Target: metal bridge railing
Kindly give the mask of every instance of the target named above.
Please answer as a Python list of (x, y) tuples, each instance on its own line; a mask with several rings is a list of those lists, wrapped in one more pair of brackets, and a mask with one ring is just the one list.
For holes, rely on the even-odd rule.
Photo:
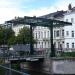
[(12, 69), (10, 68), (12, 67), (8, 67), (1, 65), (0, 66), (0, 75), (29, 75), (29, 74), (19, 71)]
[(13, 55), (15, 54), (8, 56), (3, 56), (5, 55), (1, 56), (0, 55), (0, 59), (9, 59), (7, 60), (17, 58), (17, 59), (21, 58), (34, 57), (43, 57), (43, 58), (51, 56), (50, 55), (50, 49), (43, 49), (45, 50), (37, 51), (35, 50), (33, 55), (30, 55), (29, 53), (25, 55), (19, 56), (21, 55)]

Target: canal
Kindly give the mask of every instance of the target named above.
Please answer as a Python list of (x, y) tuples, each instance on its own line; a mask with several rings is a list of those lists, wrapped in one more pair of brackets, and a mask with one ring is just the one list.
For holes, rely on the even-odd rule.
[(17, 66), (18, 65), (14, 64), (13, 63), (12, 68), (15, 69), (15, 66), (16, 65), (17, 67), (16, 68), (22, 72), (23, 72), (29, 75), (49, 75), (47, 74), (46, 74), (44, 70), (42, 69), (44, 69), (43, 64), (43, 62), (37, 61), (39, 62), (34, 61), (36, 62), (24, 62), (19, 64), (21, 65)]
[[(44, 72), (43, 67), (43, 62), (38, 62), (40, 61), (36, 62), (37, 61), (33, 62), (28, 62), (16, 63), (12, 64), (11, 67), (13, 69), (24, 73), (13, 72), (15, 71), (11, 70), (5, 69), (1, 67), (0, 68), (0, 75), (48, 75), (48, 74)], [(4, 66), (9, 67), (11, 66), (7, 66), (10, 64), (7, 64)]]

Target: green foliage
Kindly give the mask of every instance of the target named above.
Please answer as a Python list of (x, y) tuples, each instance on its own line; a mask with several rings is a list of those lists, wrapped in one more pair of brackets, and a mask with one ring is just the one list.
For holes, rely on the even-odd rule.
[(15, 41), (16, 37), (14, 36), (13, 36), (9, 38), (8, 41), (8, 45), (12, 45), (16, 43)]
[(0, 67), (0, 75), (5, 75), (6, 71), (4, 68)]
[[(16, 42), (19, 44), (29, 44), (30, 42), (30, 29), (27, 27), (23, 27), (19, 32), (19, 33), (16, 38)], [(34, 38), (33, 41), (34, 43)], [(33, 37), (32, 36), (32, 38), (33, 38)]]
[(75, 57), (75, 52), (66, 52), (62, 53), (62, 56), (65, 57)]
[(4, 30), (1, 26), (0, 28), (0, 45), (3, 44), (4, 40)]
[[(11, 28), (9, 29), (9, 28), (2, 28), (2, 27), (0, 27), (0, 45), (2, 45), (2, 44), (12, 44), (14, 41), (13, 40), (15, 38), (15, 34), (14, 31)], [(12, 41), (11, 40), (12, 39)], [(14, 37), (14, 38), (13, 37)], [(12, 43), (11, 43), (12, 42)]]
[(11, 29), (5, 29), (6, 35), (4, 36), (6, 36), (5, 40), (7, 40), (6, 43), (6, 44), (11, 45), (9, 44), (14, 44), (15, 42), (15, 35), (14, 31), (10, 28)]
[(14, 63), (16, 64), (12, 64), (11, 68), (12, 66), (12, 68), (17, 70), (19, 67), (19, 63)]
[[(11, 28), (2, 28), (2, 27), (0, 27), (0, 45), (4, 44), (13, 45), (13, 44), (29, 44), (30, 43), (30, 29), (28, 27), (24, 27), (19, 31), (19, 34), (16, 37), (14, 31)], [(34, 39), (33, 39), (33, 44), (35, 42)], [(34, 38), (32, 37), (32, 38)]]

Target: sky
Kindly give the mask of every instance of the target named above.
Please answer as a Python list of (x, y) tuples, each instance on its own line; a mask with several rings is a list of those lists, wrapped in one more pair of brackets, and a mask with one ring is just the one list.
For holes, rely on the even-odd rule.
[(48, 14), (54, 12), (62, 10), (67, 10), (68, 8), (68, 6), (71, 2), (73, 8), (75, 6), (74, 3), (75, 5), (75, 0), (0, 0), (0, 24), (3, 23), (8, 20), (13, 19), (16, 15), (16, 17), (20, 16), (18, 17), (31, 16), (40, 16)]

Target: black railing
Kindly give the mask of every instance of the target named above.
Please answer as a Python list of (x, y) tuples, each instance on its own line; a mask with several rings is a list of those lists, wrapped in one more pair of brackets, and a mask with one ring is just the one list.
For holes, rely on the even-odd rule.
[(7, 66), (0, 65), (0, 75), (30, 75), (28, 74), (23, 72), (13, 69), (12, 70), (10, 66), (7, 67)]

